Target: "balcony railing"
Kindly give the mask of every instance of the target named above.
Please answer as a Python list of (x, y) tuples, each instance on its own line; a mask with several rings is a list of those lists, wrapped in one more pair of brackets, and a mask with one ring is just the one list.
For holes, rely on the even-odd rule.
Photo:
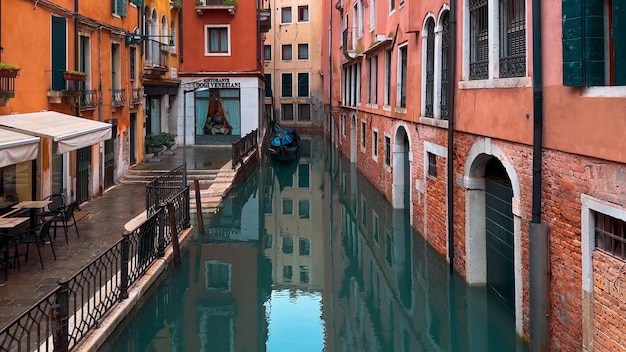
[(202, 15), (204, 10), (221, 10), (226, 9), (232, 15), (234, 15), (236, 10), (237, 6), (232, 4), (232, 1), (220, 0), (201, 0), (197, 2), (195, 7), (198, 14)]
[(347, 28), (343, 30), (342, 41), (342, 45), (344, 54), (347, 58), (351, 59), (356, 56), (356, 45), (355, 28)]
[(115, 107), (123, 106), (126, 102), (126, 98), (125, 89), (113, 89), (111, 90), (112, 96), (112, 106)]
[(130, 103), (133, 104), (140, 104), (143, 98), (143, 88), (134, 88), (132, 91), (132, 93)]
[(271, 29), (271, 10), (269, 9), (261, 9), (260, 11), (259, 9), (258, 19), (259, 17), (260, 28), (261, 32), (266, 33)]
[(81, 90), (81, 95), (79, 100), (80, 108), (84, 110), (94, 109), (97, 105), (97, 90)]
[(158, 73), (162, 74), (167, 72), (168, 68), (167, 64), (168, 54), (168, 46), (165, 44), (155, 40), (146, 40), (145, 43), (146, 54), (146, 58), (144, 62), (144, 70), (149, 70), (149, 73)]

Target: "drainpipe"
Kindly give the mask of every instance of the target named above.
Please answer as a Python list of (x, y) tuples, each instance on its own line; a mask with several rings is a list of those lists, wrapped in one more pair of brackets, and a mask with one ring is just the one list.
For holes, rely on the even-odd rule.
[[(98, 120), (102, 122), (103, 120), (103, 93), (102, 70), (102, 26), (98, 28), (98, 44), (99, 48), (98, 61), (98, 94), (98, 98), (99, 102), (98, 107)], [(99, 183), (99, 195), (102, 196), (104, 191), (104, 171), (104, 149), (99, 142), (99, 157), (100, 162)]]
[[(74, 69), (78, 71), (79, 69), (79, 28), (78, 30), (79, 24), (78, 14), (79, 10), (79, 0), (74, 0), (74, 13), (75, 11), (74, 20)], [(78, 102), (79, 98), (75, 107), (75, 115), (80, 117), (80, 108)]]
[(529, 278), (530, 322), (530, 346), (532, 351), (546, 351), (550, 350), (550, 249), (548, 226), (541, 223), (541, 202), (542, 176), (543, 124), (542, 51), (541, 0), (532, 0), (532, 19), (533, 81), (533, 161), (532, 194), (532, 218), (529, 230)]
[(457, 26), (456, 13), (456, 0), (450, 0), (450, 54), (448, 58), (448, 63), (450, 71), (450, 83), (448, 86), (448, 95), (449, 99), (448, 110), (448, 134), (447, 163), (447, 211), (448, 215), (447, 219), (448, 235), (448, 258), (450, 271), (454, 271), (454, 183), (454, 141), (455, 111), (456, 73), (456, 30)]

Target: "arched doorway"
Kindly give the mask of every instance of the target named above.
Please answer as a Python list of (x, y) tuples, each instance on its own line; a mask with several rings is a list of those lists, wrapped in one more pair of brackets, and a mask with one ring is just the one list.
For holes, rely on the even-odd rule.
[(409, 152), (409, 142), (407, 133), (404, 127), (399, 127), (396, 133), (393, 146), (393, 153), (392, 157), (393, 173), (392, 196), (392, 206), (395, 208), (401, 208), (410, 209), (410, 175)]
[(481, 138), (472, 146), (465, 165), (464, 187), (466, 191), (466, 225), (465, 229), (466, 261), (466, 279), (470, 284), (487, 286), (502, 298), (504, 303), (514, 312), (516, 331), (522, 333), (522, 307), (523, 297), (522, 293), (521, 232), (521, 216), (519, 203), (520, 191), (520, 183), (515, 170), (505, 154), (488, 138)]

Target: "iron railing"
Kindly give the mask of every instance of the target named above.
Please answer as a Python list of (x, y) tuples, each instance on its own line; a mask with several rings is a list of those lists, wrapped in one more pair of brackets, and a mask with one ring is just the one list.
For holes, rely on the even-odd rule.
[(137, 104), (142, 102), (143, 98), (143, 88), (134, 88), (132, 91), (131, 99), (130, 103), (133, 104)]
[(252, 131), (232, 144), (232, 168), (235, 169), (238, 164), (243, 162), (244, 157), (249, 154), (249, 152), (257, 148), (258, 143), (257, 140), (257, 130)]
[(59, 285), (0, 331), (0, 351), (58, 351), (63, 352), (73, 350), (89, 332), (97, 328), (102, 320), (117, 303), (129, 297), (128, 290), (143, 275), (157, 258), (164, 256), (165, 249), (172, 241), (172, 229), (178, 233), (189, 223), (189, 188), (185, 187), (173, 196), (170, 203), (161, 205), (157, 211), (132, 232), (124, 231), (123, 238), (69, 279), (59, 281)]
[(125, 89), (111, 89), (112, 102), (112, 106), (116, 107), (125, 105), (126, 97)]
[(81, 90), (81, 95), (79, 99), (80, 108), (83, 109), (94, 109), (97, 105), (97, 90)]
[(150, 69), (157, 68), (167, 69), (168, 49), (167, 44), (161, 42), (156, 40), (151, 39), (145, 41), (146, 57), (144, 61), (144, 68)]
[(184, 164), (171, 170), (167, 173), (158, 177), (151, 181), (146, 186), (146, 202), (145, 204), (148, 215), (152, 215), (160, 204), (167, 202), (173, 197), (178, 194), (181, 189), (185, 186), (183, 178), (184, 174)]

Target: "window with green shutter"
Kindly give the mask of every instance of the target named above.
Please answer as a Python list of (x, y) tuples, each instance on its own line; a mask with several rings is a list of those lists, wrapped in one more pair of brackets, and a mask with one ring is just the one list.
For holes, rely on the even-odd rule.
[[(126, 17), (127, 13), (127, 1), (129, 0), (111, 0), (112, 2), (112, 13), (117, 15), (121, 17)], [(133, 3), (137, 4), (134, 2), (133, 2)]]
[(626, 53), (626, 5), (623, 0), (562, 0), (562, 20), (563, 86), (605, 86), (626, 85), (626, 61), (622, 59)]

